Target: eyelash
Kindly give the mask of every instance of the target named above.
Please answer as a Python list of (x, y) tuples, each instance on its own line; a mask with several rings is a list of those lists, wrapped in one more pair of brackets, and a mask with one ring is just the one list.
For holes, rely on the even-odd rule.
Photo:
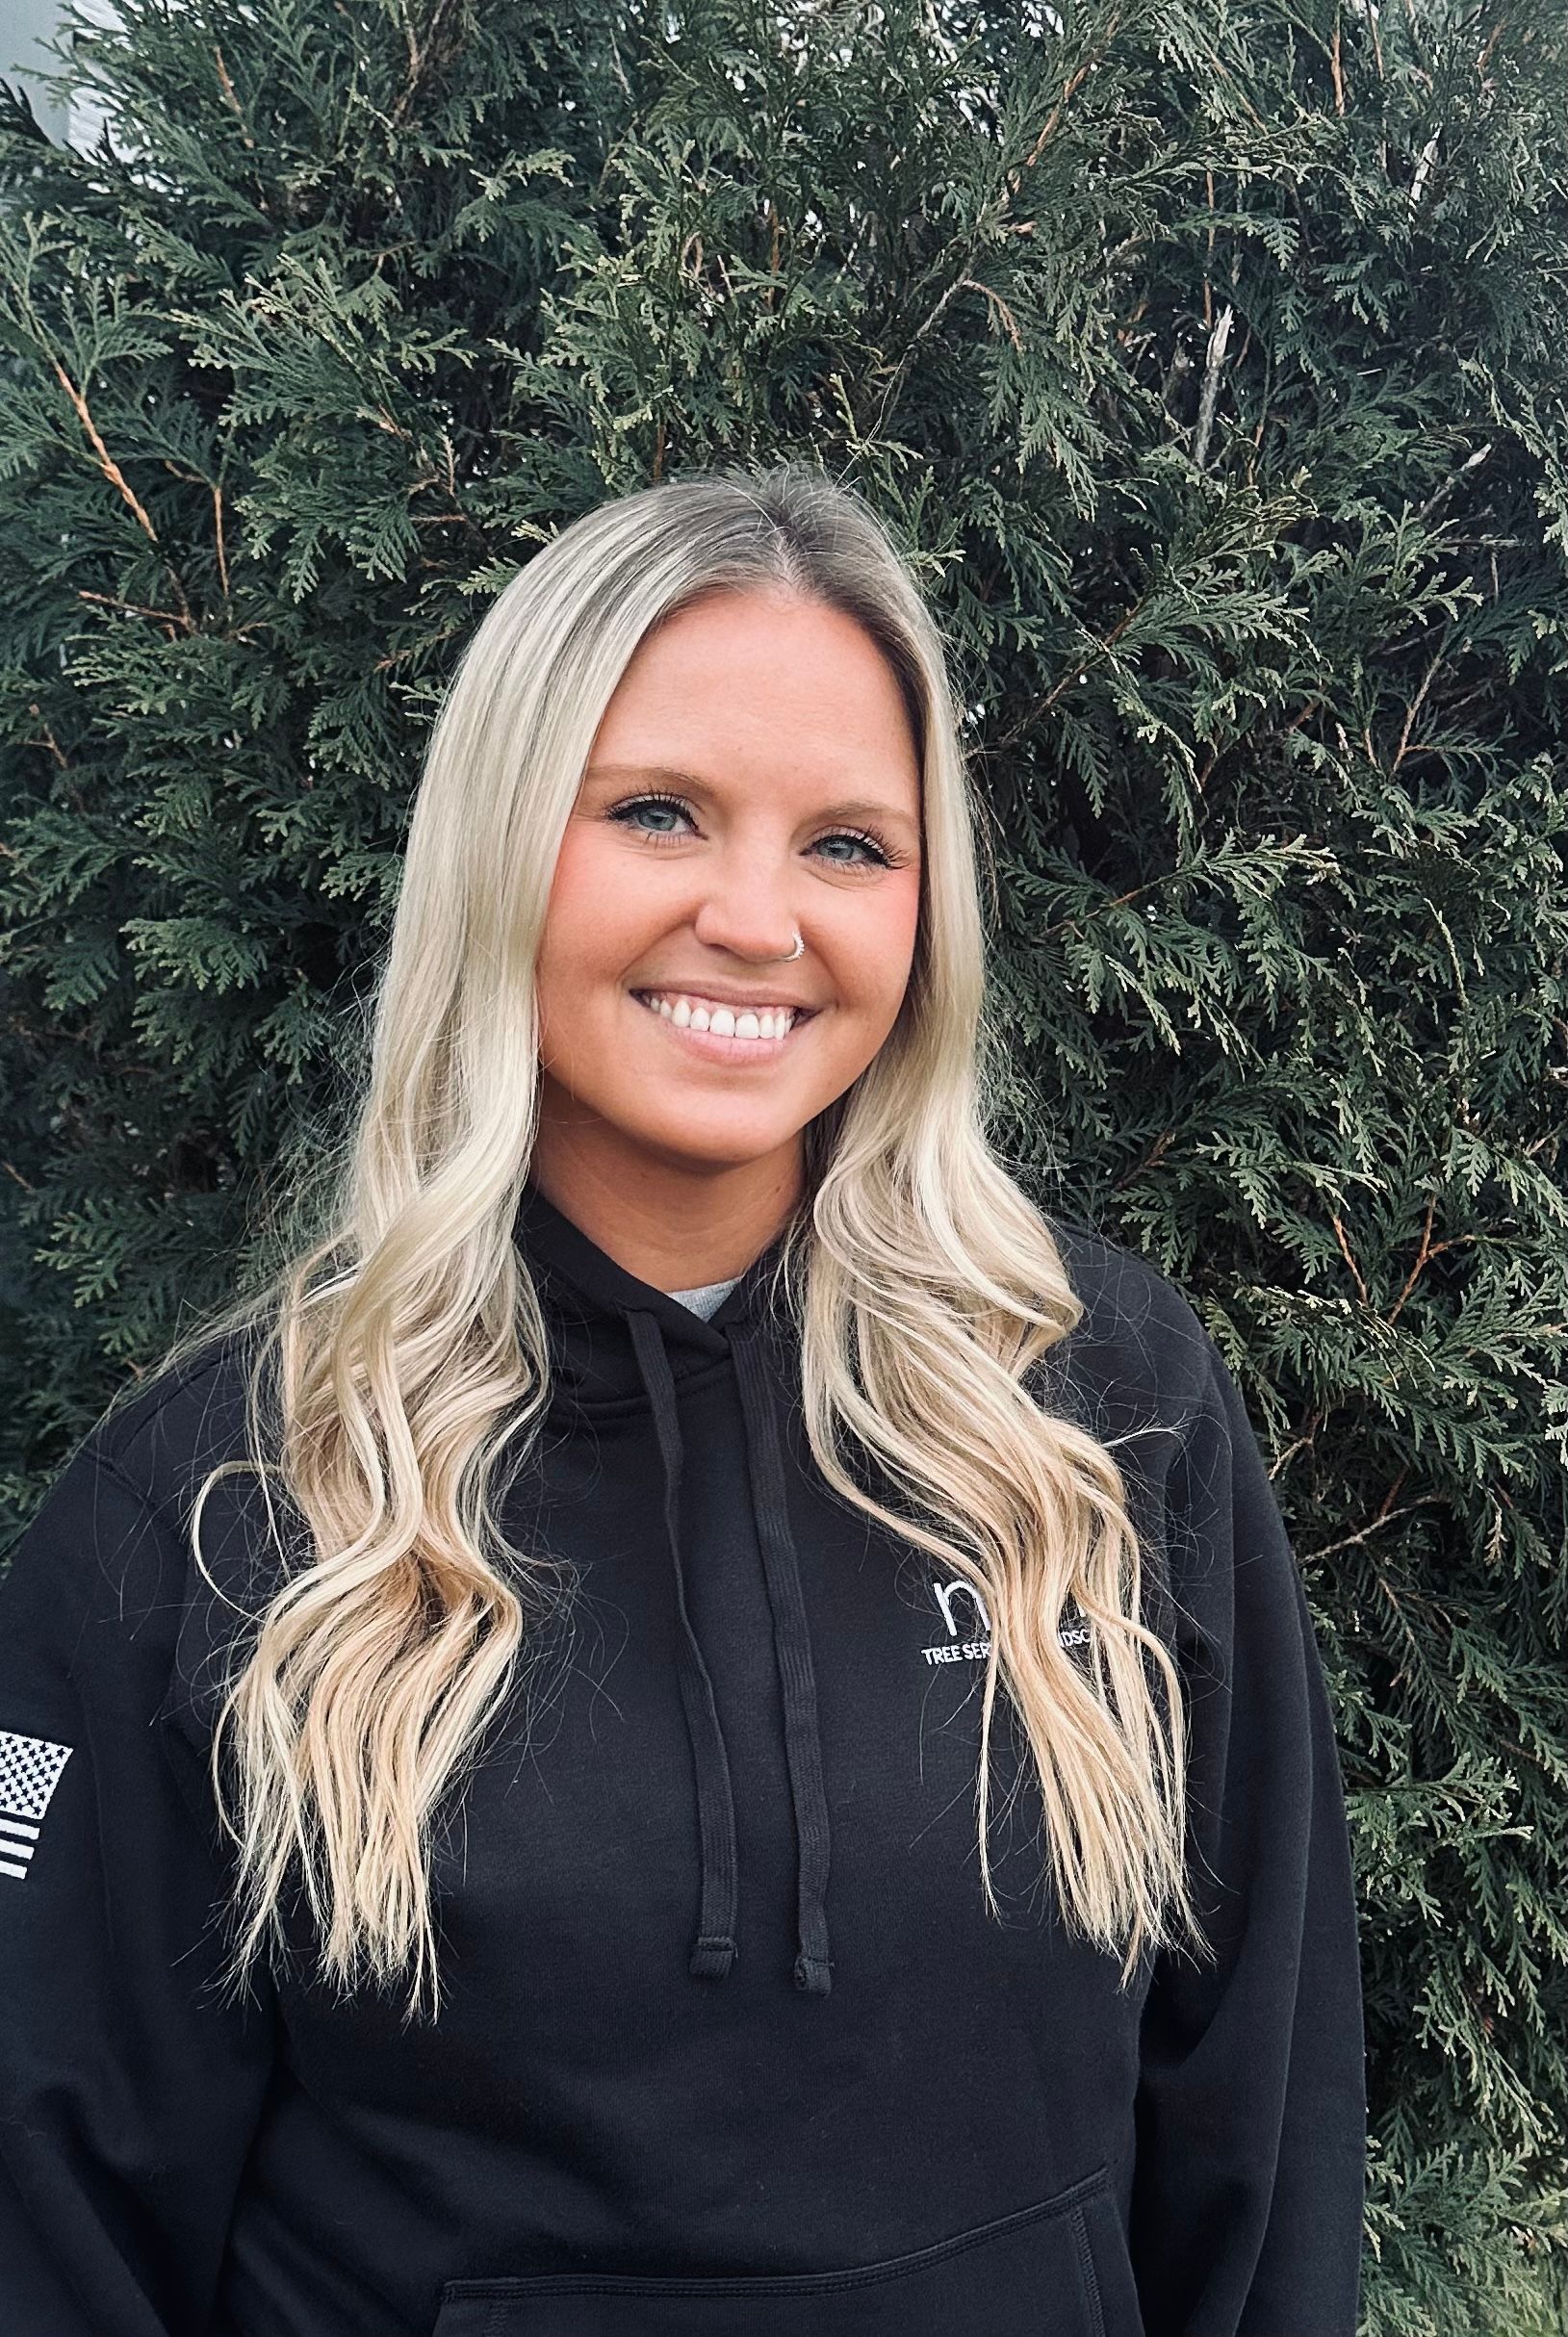
[[(612, 807), (606, 815), (611, 820), (626, 827), (642, 841), (657, 846), (681, 839), (675, 831), (649, 831), (636, 828), (624, 815), (650, 805), (667, 807), (690, 813), (690, 806), (679, 796), (663, 793), (645, 793), (624, 800)], [(872, 833), (847, 827), (829, 832), (830, 836), (848, 836), (874, 852), (881, 866), (890, 868), (901, 864), (900, 859), (885, 841)], [(866, 864), (838, 861), (836, 865), (843, 867)]]

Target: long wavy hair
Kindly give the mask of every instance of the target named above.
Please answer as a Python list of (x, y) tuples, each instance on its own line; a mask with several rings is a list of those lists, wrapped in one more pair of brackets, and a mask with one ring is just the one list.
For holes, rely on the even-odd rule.
[(988, 1843), (990, 1729), (999, 1689), (1013, 1700), (1039, 1773), (1051, 1880), (1065, 1925), (1121, 1960), (1124, 1986), (1145, 1948), (1199, 1937), (1185, 1869), (1184, 1714), (1177, 1668), (1144, 1613), (1142, 1556), (1118, 1460), (1083, 1425), (1050, 1412), (1028, 1374), (1083, 1314), (1048, 1223), (987, 1143), (987, 1100), (1006, 1075), (1006, 1044), (985, 1015), (986, 931), (976, 817), (942, 643), (907, 559), (865, 499), (803, 462), (688, 475), (603, 503), (562, 529), (498, 594), (465, 650), (428, 737), (393, 925), (369, 1013), (369, 1062), (325, 1147), (319, 1211), (252, 1292), (175, 1343), (167, 1365), (218, 1333), (260, 1329), (247, 1387), (248, 1453), (204, 1477), (190, 1523), (197, 1564), (207, 1493), (232, 1468), (278, 1481), (308, 1531), (232, 1650), (212, 1747), (213, 1792), (236, 1856), (232, 1984), (241, 1985), (296, 1877), (329, 1983), (411, 1979), (407, 2015), (441, 2002), (429, 1877), (433, 1821), (515, 1683), (519, 1651), (573, 1586), (552, 1554), (508, 1547), (496, 1521), (501, 1493), (529, 1458), (551, 1398), (545, 1321), (514, 1227), (536, 1131), (539, 1031), (533, 974), (558, 849), (606, 703), (649, 630), (698, 597), (723, 591), (802, 596), (850, 615), (880, 647), (902, 689), (922, 770), (923, 886), (912, 972), (896, 1025), (854, 1085), (804, 1131), (807, 1175), (770, 1292), (799, 1331), (805, 1429), (821, 1475), (841, 1498), (973, 1586), (990, 1622), (976, 1793), (982, 1888), (996, 1913)]

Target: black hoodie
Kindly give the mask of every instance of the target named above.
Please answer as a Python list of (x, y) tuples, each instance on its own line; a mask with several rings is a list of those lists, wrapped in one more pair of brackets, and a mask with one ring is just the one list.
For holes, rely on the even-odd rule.
[(1186, 1300), (1131, 1251), (1063, 1221), (1055, 1226), (1085, 1317), (1047, 1360), (1048, 1400), (1115, 1443), (1148, 1558), (1151, 1618), (1178, 1654), (1191, 1702), (1192, 1859), (1216, 1960), (1147, 1956), (1124, 1989), (1118, 1960), (1068, 1936), (1051, 1907), (1038, 1793), (1005, 1698), (992, 1723), (991, 1849), (1003, 1923), (983, 1904), (974, 1807), (988, 1620), (969, 1587), (829, 1493), (801, 1434), (795, 1346), (764, 1302), (771, 1244), (707, 1320), (624, 1270), (530, 1185), (517, 1235), (541, 1288), (557, 1385), (540, 1447), (499, 1509), (508, 1540), (574, 1562), (578, 1598), (529, 1644), (512, 1695), (434, 1832), (441, 2017), (404, 2020), (408, 1980), (342, 1997), (313, 1980), (299, 1896), (285, 1899), (291, 1954), (237, 2004), (217, 1988), (230, 1867), (206, 1776), (218, 1662), (236, 1620), (274, 1583), (254, 1478), (219, 1479), (201, 1521), (209, 1586), (187, 1552), (189, 1501), (211, 1466), (244, 1454), (244, 1343), (217, 1343), (101, 1423), (66, 1465), (15, 1552), (0, 1612), (0, 2332), (31, 2337), (1353, 2337), (1366, 2115), (1355, 1924), (1346, 1820), (1324, 1685), (1282, 1522), (1236, 1385)]

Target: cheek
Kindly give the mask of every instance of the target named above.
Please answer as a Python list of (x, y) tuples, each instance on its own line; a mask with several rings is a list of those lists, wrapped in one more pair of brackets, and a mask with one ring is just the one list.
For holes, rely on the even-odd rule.
[[(568, 825), (556, 861), (537, 960), (537, 974), (541, 1002), (550, 993), (561, 1009), (586, 1008), (593, 986), (614, 978), (619, 968), (635, 961), (642, 894), (641, 873), (625, 853), (605, 856), (592, 828), (573, 821)], [(605, 867), (606, 857), (613, 857), (614, 868)]]
[(823, 949), (833, 967), (835, 990), (857, 1015), (891, 1026), (907, 988), (916, 934), (918, 913), (918, 878), (913, 876), (895, 892), (890, 886), (881, 889), (875, 900), (858, 903), (859, 915), (844, 920), (842, 931)]

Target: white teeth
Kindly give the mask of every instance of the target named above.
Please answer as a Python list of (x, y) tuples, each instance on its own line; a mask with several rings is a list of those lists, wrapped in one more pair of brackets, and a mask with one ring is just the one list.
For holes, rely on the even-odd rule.
[(685, 995), (678, 995), (673, 1005), (663, 993), (636, 993), (646, 1005), (680, 1027), (747, 1040), (780, 1040), (787, 1034), (797, 1016), (795, 1009), (755, 1010), (715, 1006), (711, 1011), (704, 1003), (693, 1004)]

